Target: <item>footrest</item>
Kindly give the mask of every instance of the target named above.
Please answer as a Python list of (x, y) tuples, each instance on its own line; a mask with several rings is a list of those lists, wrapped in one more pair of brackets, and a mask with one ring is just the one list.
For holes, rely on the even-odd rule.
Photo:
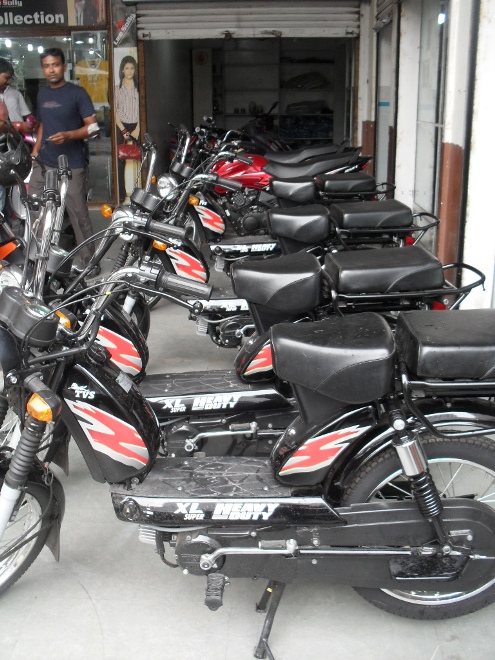
[(223, 595), (225, 587), (229, 582), (228, 578), (224, 575), (219, 573), (212, 573), (207, 576), (207, 580), (205, 594), (205, 605), (212, 611), (218, 610), (223, 604)]

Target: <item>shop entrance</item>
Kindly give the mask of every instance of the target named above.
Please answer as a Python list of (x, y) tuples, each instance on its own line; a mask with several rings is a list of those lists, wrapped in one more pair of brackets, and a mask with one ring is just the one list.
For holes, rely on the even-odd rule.
[(60, 48), (65, 52), (67, 65), (66, 79), (85, 88), (93, 101), (100, 129), (98, 136), (88, 142), (89, 174), (88, 203), (97, 203), (111, 200), (113, 195), (113, 170), (111, 150), (108, 51), (108, 37), (106, 31), (87, 31), (83, 32), (73, 32), (71, 36), (15, 37), (0, 39), (0, 56), (10, 61), (14, 65), (15, 77), (11, 84), (21, 91), (34, 116), (37, 116), (37, 97), (39, 89), (46, 84), (41, 71), (39, 55), (47, 48), (54, 47)]

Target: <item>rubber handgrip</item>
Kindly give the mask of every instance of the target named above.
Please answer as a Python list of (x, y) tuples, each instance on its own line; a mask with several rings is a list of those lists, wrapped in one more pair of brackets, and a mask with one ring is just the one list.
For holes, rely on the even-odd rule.
[(171, 292), (180, 294), (209, 300), (212, 292), (212, 287), (211, 285), (195, 281), (162, 271), (158, 276), (156, 286), (160, 289), (164, 289)]
[(45, 178), (45, 183), (44, 187), (45, 191), (58, 191), (58, 174), (56, 170), (47, 170)]
[(69, 168), (68, 157), (64, 154), (60, 155), (59, 155), (57, 160), (58, 166), (59, 169), (63, 169), (65, 170)]
[(218, 177), (216, 186), (217, 185), (223, 188), (234, 191), (242, 190), (244, 185), (239, 182), (224, 178)]
[(186, 229), (158, 221), (152, 220), (147, 223), (147, 231), (169, 237), (184, 240), (186, 236)]
[(243, 163), (248, 165), (252, 165), (254, 161), (250, 158), (244, 156), (238, 155), (236, 155), (236, 159)]

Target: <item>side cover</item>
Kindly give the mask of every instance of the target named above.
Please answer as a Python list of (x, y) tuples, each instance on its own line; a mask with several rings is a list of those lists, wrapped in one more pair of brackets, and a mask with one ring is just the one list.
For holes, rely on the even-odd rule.
[(154, 463), (160, 443), (160, 431), (156, 417), (149, 404), (128, 376), (116, 368), (108, 361), (104, 365), (93, 364), (87, 359), (83, 359), (66, 372), (61, 390), (63, 402), (62, 418), (79, 447), (95, 480), (103, 482), (120, 483), (148, 472)]

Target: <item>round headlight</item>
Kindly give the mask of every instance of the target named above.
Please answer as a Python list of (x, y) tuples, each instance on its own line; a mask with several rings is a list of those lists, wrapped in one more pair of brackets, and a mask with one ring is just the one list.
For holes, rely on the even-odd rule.
[(172, 175), (168, 174), (165, 174), (160, 176), (157, 182), (157, 189), (160, 196), (164, 199), (171, 201), (177, 198), (179, 193), (178, 187), (178, 183)]

